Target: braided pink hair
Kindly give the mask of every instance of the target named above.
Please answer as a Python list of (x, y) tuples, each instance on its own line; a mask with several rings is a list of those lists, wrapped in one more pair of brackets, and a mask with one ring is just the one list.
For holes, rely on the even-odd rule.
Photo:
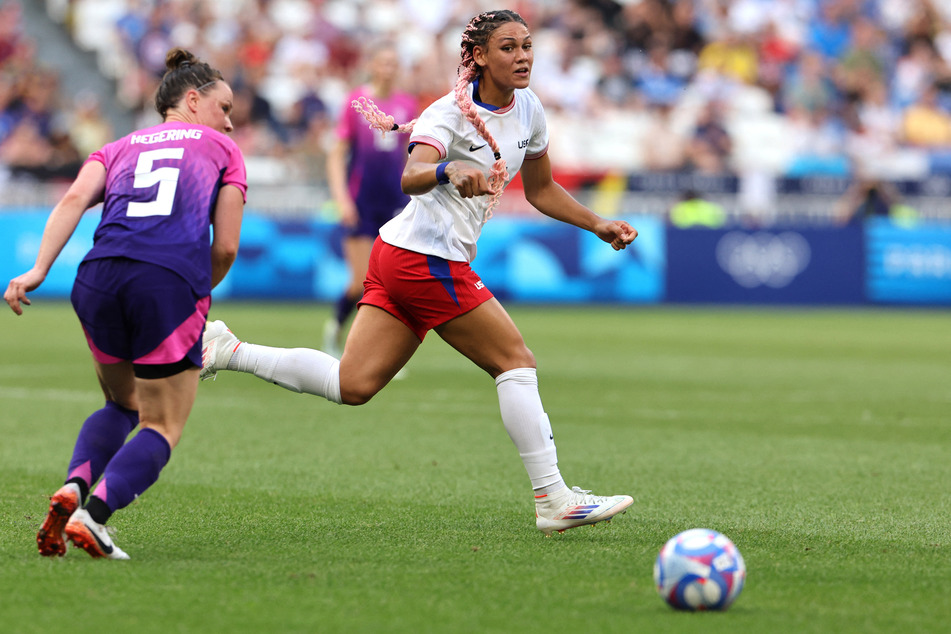
[(473, 57), (472, 50), (477, 45), (485, 45), (490, 34), (503, 21), (499, 21), (490, 29), (486, 28), (489, 23), (495, 22), (496, 13), (483, 13), (471, 19), (462, 36), (462, 60), (458, 70), (458, 78), (454, 88), (455, 99), (458, 106), (465, 117), (475, 128), (478, 133), (489, 145), (496, 159), (492, 166), (488, 181), (495, 193), (490, 201), (483, 220), (483, 224), (492, 217), (494, 209), (498, 206), (504, 186), (509, 176), (497, 142), (488, 130), (482, 118), (480, 117), (468, 90), (469, 84), (479, 76), (480, 70)]
[[(524, 19), (513, 11), (504, 10), (482, 13), (471, 19), (463, 32), (461, 46), (461, 62), (457, 71), (458, 77), (454, 90), (456, 103), (465, 117), (488, 144), (494, 153), (495, 161), (491, 168), (488, 182), (495, 192), (485, 212), (483, 224), (491, 218), (494, 210), (498, 205), (505, 185), (509, 176), (497, 142), (488, 130), (485, 123), (479, 115), (468, 90), (469, 84), (481, 75), (481, 70), (473, 57), (473, 49), (477, 46), (485, 47), (492, 32), (500, 25), (507, 22), (518, 22), (525, 25)], [(352, 107), (363, 115), (373, 128), (381, 130), (384, 134), (389, 131), (410, 132), (417, 120), (404, 124), (396, 124), (393, 117), (385, 114), (369, 99), (362, 97), (351, 102)]]
[(363, 96), (351, 101), (351, 106), (369, 122), (371, 129), (379, 129), (384, 135), (388, 132), (394, 131), (399, 133), (406, 132), (411, 132), (417, 120), (415, 119), (407, 123), (401, 124), (396, 124), (393, 116), (387, 115), (381, 111), (371, 99)]

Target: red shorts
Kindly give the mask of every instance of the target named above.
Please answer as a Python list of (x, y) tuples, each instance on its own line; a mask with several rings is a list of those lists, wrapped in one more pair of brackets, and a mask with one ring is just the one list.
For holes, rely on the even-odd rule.
[(473, 309), (493, 296), (466, 262), (456, 262), (407, 250), (387, 244), (377, 237), (371, 252), (363, 297), (359, 303), (376, 306), (390, 313), (409, 327), (421, 341), (429, 330)]

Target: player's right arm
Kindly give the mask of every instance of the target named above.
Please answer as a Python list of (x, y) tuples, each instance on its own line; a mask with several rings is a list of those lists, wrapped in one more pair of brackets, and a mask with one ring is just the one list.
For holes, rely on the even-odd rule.
[(10, 281), (3, 298), (17, 315), (23, 314), (21, 303), (28, 305), (32, 302), (25, 295), (41, 285), (59, 254), (72, 235), (86, 210), (103, 200), (105, 191), (106, 177), (106, 169), (102, 162), (89, 160), (81, 169), (77, 177), (59, 203), (55, 206), (48, 219), (33, 268)]
[[(422, 143), (415, 143), (401, 177), (401, 188), (406, 195), (420, 195), (432, 190), (439, 184), (436, 173), (439, 163), (440, 155), (438, 150), (432, 146)], [(447, 164), (444, 172), (463, 199), (496, 193), (489, 185), (487, 177), (477, 166), (461, 161), (452, 161)]]
[(236, 258), (239, 246), (244, 204), (244, 194), (238, 187), (231, 185), (224, 185), (219, 192), (214, 214), (213, 227), (213, 236), (211, 248), (212, 270), (212, 278), (211, 283), (213, 289), (226, 276)]

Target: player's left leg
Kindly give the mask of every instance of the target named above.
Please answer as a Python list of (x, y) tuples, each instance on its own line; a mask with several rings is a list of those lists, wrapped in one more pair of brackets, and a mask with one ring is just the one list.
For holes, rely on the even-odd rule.
[(522, 459), (537, 496), (565, 488), (557, 463), (556, 449), (548, 417), (544, 410), (538, 390), (534, 356), (528, 348), (516, 326), (497, 299), (491, 298), (470, 311), (439, 326), (434, 329), (445, 341), (495, 378), (503, 423)]
[(78, 436), (69, 468), (68, 482), (73, 479), (82, 489), (82, 500), (85, 501), (92, 486), (102, 474), (105, 466), (125, 442), (128, 436), (139, 424), (138, 403), (132, 362), (105, 363), (94, 360), (95, 369), (100, 385), (107, 400), (105, 406), (87, 418)]
[(557, 464), (557, 453), (551, 425), (540, 398), (534, 357), (508, 314), (496, 299), (492, 298), (470, 311), (435, 328), (436, 332), (451, 345), (495, 378), (503, 423), (517, 449), (529, 476), (535, 494), (537, 527), (548, 536), (553, 532), (606, 520), (625, 510), (634, 501), (628, 496), (595, 496), (577, 487), (567, 489)]
[(363, 294), (363, 282), (367, 273), (369, 259), (375, 236), (358, 234), (345, 237), (343, 243), (343, 251), (350, 275), (348, 285), (334, 305), (334, 315), (326, 322), (324, 330), (324, 351), (338, 358), (341, 357), (344, 327), (347, 321), (352, 314)]
[(196, 396), (199, 370), (193, 366), (170, 376), (155, 378), (136, 377), (135, 381), (141, 425), (141, 430), (119, 450), (106, 466), (102, 477), (83, 509), (73, 515), (66, 527), (66, 533), (70, 540), (93, 556), (127, 560), (127, 555), (114, 544), (105, 527), (113, 513), (129, 504), (156, 482), (172, 451), (179, 441)]
[(107, 463), (123, 445), (127, 437), (139, 423), (132, 362), (122, 360), (128, 351), (122, 327), (123, 311), (115, 290), (121, 286), (123, 269), (107, 259), (85, 262), (79, 268), (71, 295), (71, 301), (82, 324), (93, 358), (98, 380), (106, 401), (104, 406), (90, 415), (80, 429), (69, 464), (65, 484), (51, 496), (49, 511), (37, 535), (37, 543), (40, 554), (46, 556), (66, 554), (64, 530), (72, 514), (84, 504), (94, 483), (100, 478)]
[(352, 303), (346, 313), (338, 312), (338, 321), (342, 324), (353, 311), (357, 303), (363, 294), (363, 282), (366, 277), (368, 269), (368, 264), (375, 236), (355, 235), (344, 239), (344, 254), (351, 274), (349, 283), (346, 292), (346, 296)]
[(46, 556), (63, 556), (66, 551), (64, 532), (67, 523), (73, 513), (85, 503), (92, 486), (101, 476), (106, 465), (123, 445), (127, 437), (138, 425), (139, 420), (136, 402), (132, 366), (130, 362), (103, 364), (96, 362), (97, 375), (107, 400), (104, 407), (91, 414), (83, 424), (76, 441), (64, 485), (52, 495), (47, 515), (37, 534), (37, 543), (40, 554)]

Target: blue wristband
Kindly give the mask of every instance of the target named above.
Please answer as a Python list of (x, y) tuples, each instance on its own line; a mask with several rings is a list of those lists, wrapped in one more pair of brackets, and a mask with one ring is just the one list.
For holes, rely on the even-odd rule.
[(435, 173), (437, 182), (440, 184), (450, 184), (450, 179), (445, 173), (449, 162), (445, 162), (437, 165), (436, 171)]

